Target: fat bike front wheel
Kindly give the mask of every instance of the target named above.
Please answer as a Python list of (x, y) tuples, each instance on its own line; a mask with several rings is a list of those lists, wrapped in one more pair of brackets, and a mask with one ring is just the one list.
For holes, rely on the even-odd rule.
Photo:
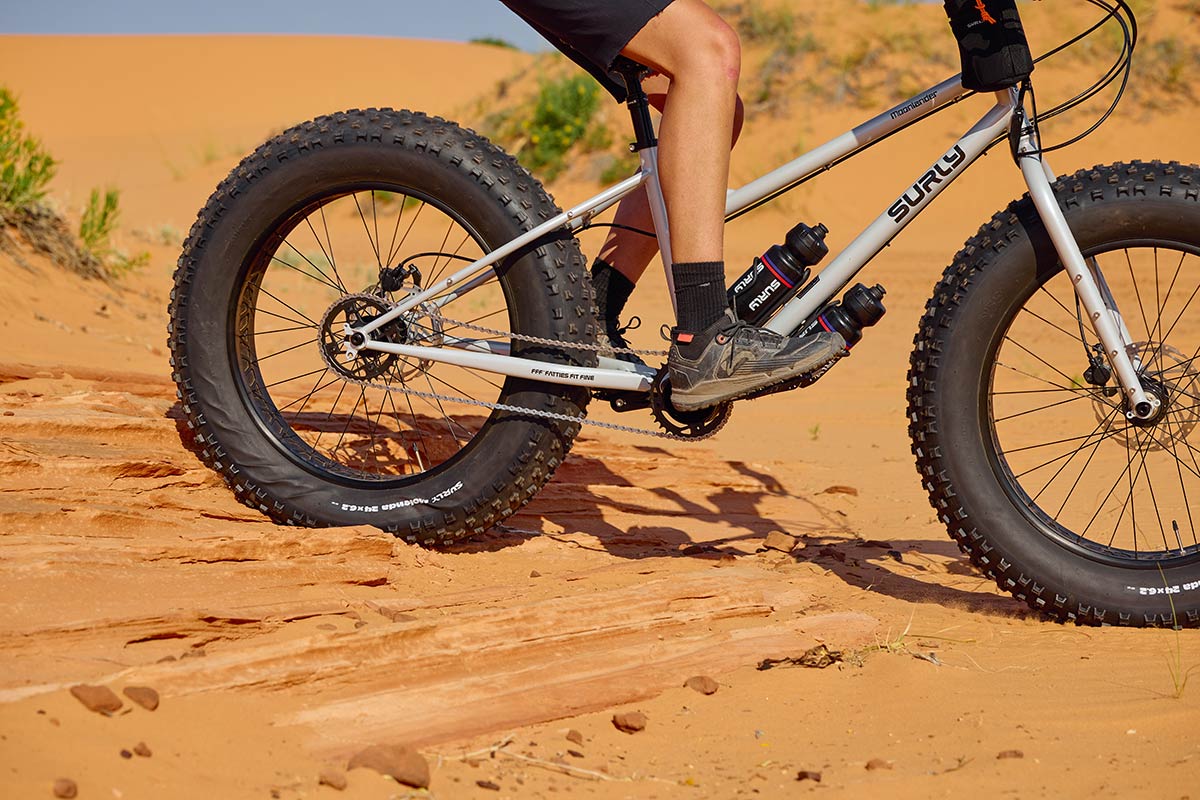
[(1107, 286), (1129, 329), (1142, 386), (1161, 400), (1162, 408), (1151, 421), (1131, 421), (1117, 383), (1028, 195), (993, 217), (958, 253), (927, 305), (912, 352), (908, 396), (913, 453), (932, 504), (959, 547), (1001, 588), (1055, 619), (1087, 624), (1200, 626), (1200, 321), (1200, 168), (1186, 165), (1138, 162), (1095, 167), (1055, 181), (1057, 199), (1086, 259)]
[[(341, 113), (302, 124), (265, 143), (239, 165), (210, 198), (189, 235), (175, 275), (169, 341), (179, 397), (203, 461), (222, 474), (239, 499), (281, 523), (315, 526), (368, 524), (421, 544), (442, 544), (485, 529), (518, 509), (547, 481), (570, 447), (590, 395), (583, 389), (511, 378), (443, 363), (368, 352), (347, 359), (341, 345), (346, 329), (375, 319), (408, 293), (442, 278), (559, 212), (538, 181), (489, 141), (444, 120), (406, 111), (368, 110)], [(433, 347), (460, 346), (465, 339), (539, 361), (594, 366), (594, 353), (557, 344), (594, 343), (593, 299), (578, 242), (564, 235), (518, 252), (498, 264), (495, 279), (446, 304), (420, 306), (377, 331), (384, 340)], [(552, 343), (535, 344), (509, 337), (513, 333)], [(498, 410), (471, 400), (523, 409)], [(483, 335), (456, 322), (487, 327)]]

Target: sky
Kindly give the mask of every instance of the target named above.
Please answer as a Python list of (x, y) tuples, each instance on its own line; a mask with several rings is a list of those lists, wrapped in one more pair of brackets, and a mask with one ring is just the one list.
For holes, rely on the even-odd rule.
[(0, 33), (96, 34), (101, 33), (295, 33), (391, 36), (461, 41), (484, 36), (500, 37), (526, 50), (546, 50), (550, 46), (497, 0), (442, 0), (433, 4), (425, 0), (352, 0), (344, 2), (321, 0), (98, 0), (0, 0)]

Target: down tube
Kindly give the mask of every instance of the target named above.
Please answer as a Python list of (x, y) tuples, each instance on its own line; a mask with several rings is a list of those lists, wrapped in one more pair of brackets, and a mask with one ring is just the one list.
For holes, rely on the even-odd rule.
[(817, 311), (848, 284), (852, 278), (939, 194), (986, 150), (990, 143), (1007, 130), (1014, 105), (1008, 93), (998, 95), (1002, 99), (919, 178), (814, 278), (801, 295), (788, 302), (767, 324), (767, 328), (786, 335), (795, 332)]

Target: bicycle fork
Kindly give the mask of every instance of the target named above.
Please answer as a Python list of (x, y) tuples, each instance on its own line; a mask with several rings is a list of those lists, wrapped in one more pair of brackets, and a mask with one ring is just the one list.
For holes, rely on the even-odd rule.
[(1095, 259), (1085, 260), (1054, 195), (1051, 183), (1055, 177), (1041, 153), (1036, 127), (1028, 121), (1020, 102), (1015, 113), (1014, 130), (1020, 135), (1012, 152), (1029, 190), (1030, 196), (1071, 281), (1093, 331), (1100, 341), (1127, 401), (1127, 419), (1151, 419), (1157, 414), (1161, 404), (1160, 400), (1144, 390), (1138, 372), (1140, 365), (1132, 339)]

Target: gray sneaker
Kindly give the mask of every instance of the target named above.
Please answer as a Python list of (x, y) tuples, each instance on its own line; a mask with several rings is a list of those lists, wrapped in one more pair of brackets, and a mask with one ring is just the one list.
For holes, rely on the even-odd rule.
[(737, 320), (732, 311), (727, 311), (726, 316), (701, 333), (693, 334), (673, 330), (668, 362), (672, 404), (680, 410), (689, 411), (715, 405), (808, 373), (842, 356), (845, 350), (845, 341), (838, 332), (822, 332), (801, 338), (784, 336)]

